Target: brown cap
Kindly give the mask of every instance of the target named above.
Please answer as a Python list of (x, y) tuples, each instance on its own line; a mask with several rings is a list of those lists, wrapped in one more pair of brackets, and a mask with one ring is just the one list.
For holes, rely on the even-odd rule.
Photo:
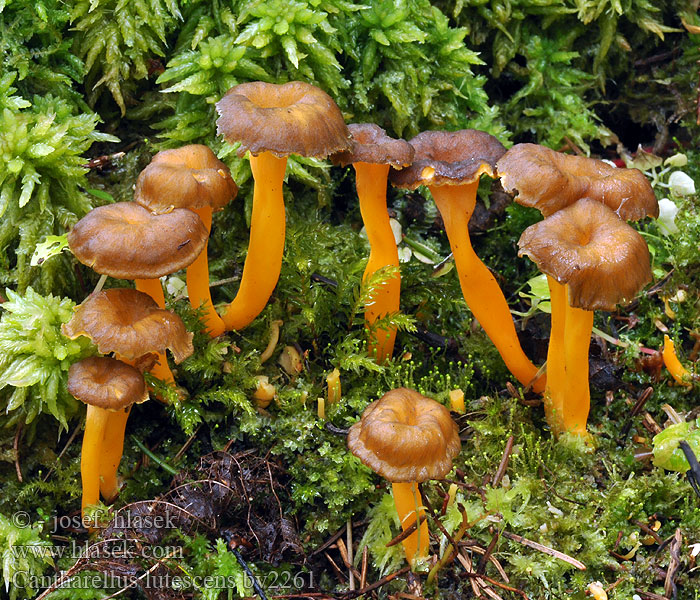
[(202, 251), (208, 238), (208, 232), (198, 215), (187, 209), (176, 209), (166, 214), (155, 215), (145, 208), (133, 202), (121, 202), (95, 208), (79, 221), (68, 234), (69, 247), (78, 260), (99, 273), (122, 279), (151, 279), (175, 272), (190, 265)]
[(229, 143), (242, 142), (238, 152), (241, 157), (247, 150), (254, 155), (268, 151), (280, 157), (294, 153), (305, 156), (324, 157), (336, 152), (352, 149), (351, 137), (340, 110), (331, 97), (319, 88), (303, 82), (293, 81), (282, 85), (260, 82), (243, 83), (230, 89), (216, 105), (220, 117), (217, 121), (217, 133), (222, 134)]
[(453, 458), (459, 453), (461, 445), (457, 426), (444, 406), (410, 389), (400, 388), (390, 391), (367, 407), (360, 421), (351, 427), (347, 439), (348, 449), (366, 465), (391, 482), (419, 482), (431, 479), (441, 479), (451, 470)]
[(187, 331), (180, 317), (168, 310), (160, 309), (150, 296), (134, 289), (116, 288), (93, 293), (81, 304), (76, 307), (73, 318), (61, 328), (64, 335), (71, 339), (84, 335), (90, 338), (97, 346), (100, 353), (105, 354), (114, 352), (126, 359), (132, 360), (149, 353), (163, 352), (167, 348), (171, 350), (175, 362), (179, 363), (188, 357), (193, 353), (192, 339), (194, 334)]
[(555, 278), (559, 283), (568, 284), (570, 306), (590, 310), (613, 310), (616, 304), (631, 300), (651, 278), (650, 257), (647, 244), (638, 232), (616, 216), (614, 212), (605, 205), (593, 199), (584, 198), (525, 229), (519, 241), (519, 254), (528, 256), (535, 262), (541, 271)]
[(400, 171), (392, 170), (390, 177), (392, 185), (401, 188), (414, 189), (421, 185), (457, 185), (477, 181), (483, 173), (494, 176), (496, 162), (505, 152), (504, 146), (493, 136), (483, 131), (469, 129), (452, 132), (442, 131), (426, 131), (419, 134), (409, 141), (415, 150), (414, 164)]
[(584, 197), (591, 198), (606, 205), (624, 220), (638, 220), (647, 216), (658, 217), (659, 211), (658, 203), (649, 182), (642, 172), (636, 169), (617, 168), (603, 161), (579, 156), (564, 154), (536, 144), (519, 144), (512, 147), (497, 163), (497, 170), (506, 193), (517, 194), (515, 201), (523, 205), (537, 208), (546, 217)]
[(138, 369), (119, 360), (107, 357), (89, 357), (72, 364), (68, 374), (67, 389), (75, 398), (87, 404), (108, 410), (116, 411), (127, 407), (134, 403), (142, 403), (148, 399), (148, 392), (143, 375)]
[(165, 150), (156, 154), (146, 168), (138, 175), (133, 200), (154, 213), (170, 212), (174, 208), (187, 208), (194, 209), (210, 206), (215, 211), (222, 210), (224, 206), (236, 196), (238, 188), (231, 176), (229, 168), (205, 145), (193, 144), (174, 149)]
[(373, 123), (363, 123), (361, 124), (350, 124), (348, 128), (353, 137), (353, 146), (351, 150), (337, 153), (330, 157), (332, 163), (344, 166), (358, 162), (363, 162), (373, 164), (389, 164), (398, 170), (411, 164), (415, 152), (412, 146), (404, 140), (391, 138), (386, 134), (385, 130)]

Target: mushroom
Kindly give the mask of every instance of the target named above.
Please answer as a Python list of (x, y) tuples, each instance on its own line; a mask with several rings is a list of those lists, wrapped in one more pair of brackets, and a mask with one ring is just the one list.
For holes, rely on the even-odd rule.
[(659, 206), (650, 184), (645, 175), (637, 169), (615, 167), (601, 160), (561, 153), (536, 144), (516, 144), (497, 161), (496, 168), (505, 192), (517, 195), (514, 200), (523, 205), (537, 208), (546, 217), (584, 197), (604, 203), (622, 219), (636, 221), (648, 216), (656, 218), (659, 214)]
[(97, 346), (99, 352), (103, 354), (114, 352), (124, 359), (135, 360), (146, 354), (163, 352), (166, 348), (170, 349), (177, 365), (193, 353), (192, 333), (187, 331), (180, 317), (170, 311), (160, 308), (150, 296), (137, 290), (126, 288), (115, 288), (100, 291), (92, 294), (82, 303), (75, 308), (74, 314), (70, 321), (62, 325), (62, 332), (70, 339), (75, 339), (81, 335), (89, 337)]
[(524, 385), (531, 384), (536, 392), (544, 389), (544, 377), (537, 377), (538, 371), (522, 350), (508, 305), (501, 289), (489, 270), (473, 251), (468, 230), (468, 222), (474, 210), (480, 176), (485, 173), (493, 178), (496, 162), (506, 150), (496, 138), (484, 132), (475, 130), (461, 130), (455, 132), (427, 131), (419, 134), (410, 141), (416, 152), (413, 164), (401, 171), (393, 170), (390, 177), (393, 185), (401, 188), (414, 189), (421, 185), (427, 185), (441, 214), (454, 257), (464, 298), (472, 313), (496, 347), (510, 372)]
[[(177, 364), (193, 353), (192, 333), (187, 331), (181, 319), (172, 312), (159, 308), (151, 297), (141, 291), (125, 288), (115, 288), (94, 293), (75, 309), (75, 313), (69, 322), (62, 325), (62, 333), (71, 340), (83, 335), (90, 338), (97, 346), (99, 352), (103, 354), (114, 352), (119, 359), (141, 367), (147, 370), (152, 364), (152, 355), (163, 356), (166, 348), (170, 349)], [(109, 416), (109, 443), (104, 445), (104, 455), (101, 490), (104, 497), (110, 501), (119, 493), (116, 474), (122, 453), (124, 432), (129, 411), (123, 411)]]
[[(508, 193), (515, 194), (515, 201), (522, 205), (537, 208), (546, 217), (586, 196), (606, 205), (624, 220), (638, 220), (648, 215), (656, 217), (659, 213), (658, 204), (650, 184), (642, 172), (636, 169), (617, 168), (603, 161), (589, 158), (564, 154), (536, 144), (517, 144), (510, 149), (497, 161), (496, 168), (504, 188)], [(564, 348), (567, 295), (566, 288), (549, 275), (547, 276), (552, 306), (550, 340), (547, 359), (547, 383), (544, 395), (546, 415), (562, 414), (566, 391), (564, 366), (565, 354)]]
[[(206, 146), (194, 144), (157, 153), (146, 168), (141, 172), (137, 180), (134, 195), (134, 201), (156, 214), (168, 213), (176, 208), (188, 208), (199, 216), (206, 229), (210, 234), (213, 212), (222, 210), (237, 194), (238, 188), (231, 176), (229, 168)], [(214, 308), (210, 295), (207, 247), (206, 241), (204, 247), (197, 257), (187, 268), (186, 276), (189, 300), (193, 309), (203, 308), (205, 326), (210, 336), (215, 337), (224, 332), (224, 324)]]
[[(124, 279), (133, 279), (137, 289), (151, 296), (160, 308), (165, 308), (165, 302), (160, 277), (189, 266), (206, 247), (208, 231), (198, 215), (188, 209), (176, 208), (166, 214), (156, 215), (135, 202), (121, 202), (94, 208), (74, 226), (68, 235), (69, 246), (78, 260), (101, 274)], [(151, 373), (167, 383), (175, 383), (165, 355), (161, 354)]]
[(545, 404), (545, 414), (550, 425), (555, 433), (569, 432), (582, 436), (586, 434), (586, 422), (590, 405), (588, 374), (588, 352), (595, 309), (613, 310), (616, 304), (631, 300), (651, 278), (650, 257), (644, 238), (604, 204), (589, 198), (583, 198), (526, 229), (519, 240), (519, 255), (526, 255), (537, 264), (538, 268), (560, 285), (554, 289), (559, 296), (552, 296), (552, 334), (550, 344), (554, 345), (563, 358), (562, 367), (548, 376), (548, 387), (551, 391), (551, 397)]
[(138, 369), (119, 360), (107, 357), (90, 357), (74, 363), (69, 370), (67, 385), (68, 391), (77, 399), (87, 404), (87, 414), (81, 454), (82, 504), (82, 514), (84, 519), (86, 507), (98, 503), (106, 451), (110, 448), (104, 443), (109, 428), (119, 427), (121, 421), (125, 422), (131, 405), (148, 400), (148, 393), (144, 378)]
[[(375, 124), (352, 124), (348, 127), (354, 141), (352, 150), (332, 155), (330, 160), (345, 167), (352, 163), (356, 173), (356, 186), (363, 220), (370, 245), (370, 256), (363, 275), (365, 280), (383, 267), (392, 266), (398, 270), (399, 264), (398, 252), (393, 232), (390, 225), (386, 202), (387, 182), (390, 166), (400, 169), (410, 164), (415, 152), (408, 142), (389, 137), (384, 130)], [(401, 280), (398, 273), (385, 282), (365, 313), (365, 320), (370, 330), (369, 353), (375, 355), (378, 363), (382, 363), (392, 355), (396, 334), (395, 328), (371, 331), (372, 325), (375, 321), (399, 310)]]
[[(457, 426), (444, 406), (410, 389), (398, 388), (390, 391), (367, 407), (360, 420), (350, 428), (347, 440), (348, 449), (367, 466), (392, 483), (392, 490), (399, 518), (404, 531), (416, 522), (416, 515), (423, 515), (422, 502), (417, 484), (430, 479), (443, 479), (452, 467), (452, 461), (460, 451), (461, 446)], [(425, 521), (402, 542), (410, 564), (427, 556), (429, 539), (427, 524)]]
[(248, 325), (263, 310), (279, 278), (285, 239), (285, 210), (282, 189), (288, 155), (293, 153), (321, 158), (333, 153), (351, 148), (350, 135), (339, 109), (333, 100), (319, 88), (303, 82), (294, 81), (281, 85), (256, 82), (240, 84), (230, 89), (216, 105), (220, 117), (217, 121), (217, 131), (230, 143), (240, 142), (239, 157), (249, 150), (251, 167), (255, 181), (248, 253), (244, 266), (238, 293), (222, 316), (227, 330), (240, 329)]

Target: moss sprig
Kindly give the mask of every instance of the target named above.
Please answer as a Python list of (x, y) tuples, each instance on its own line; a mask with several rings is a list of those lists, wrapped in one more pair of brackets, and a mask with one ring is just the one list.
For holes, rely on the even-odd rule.
[(77, 411), (79, 404), (67, 391), (66, 385), (68, 369), (73, 362), (95, 353), (95, 349), (86, 337), (70, 340), (61, 333), (60, 326), (72, 318), (74, 305), (71, 300), (50, 295), (42, 296), (29, 287), (23, 296), (6, 289), (8, 301), (2, 304), (2, 315), (0, 319), (0, 390), (10, 387), (11, 391), (1, 395), (4, 412), (8, 415), (5, 425), (20, 423), (30, 424), (41, 414), (50, 414), (58, 421), (61, 428), (67, 429), (67, 422)]

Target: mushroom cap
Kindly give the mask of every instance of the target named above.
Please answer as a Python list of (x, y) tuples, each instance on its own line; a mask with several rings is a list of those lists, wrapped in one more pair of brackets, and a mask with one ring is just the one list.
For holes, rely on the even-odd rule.
[(366, 465), (391, 482), (419, 482), (431, 479), (441, 479), (451, 470), (453, 458), (459, 453), (461, 445), (457, 426), (444, 406), (410, 389), (400, 388), (390, 391), (367, 407), (360, 420), (350, 428), (347, 440), (348, 449)]
[(217, 123), (217, 133), (222, 134), (229, 143), (242, 142), (237, 154), (241, 156), (247, 151), (254, 155), (267, 151), (281, 157), (294, 153), (306, 156), (321, 157), (352, 148), (351, 137), (340, 110), (331, 97), (319, 88), (304, 82), (293, 81), (281, 85), (262, 82), (252, 82), (240, 84), (230, 89), (216, 105), (219, 116)]
[(231, 176), (229, 168), (205, 145), (192, 144), (175, 149), (164, 150), (156, 154), (137, 179), (134, 195), (134, 201), (154, 213), (170, 212), (174, 208), (186, 208), (195, 209), (211, 206), (213, 211), (219, 211), (235, 197), (239, 189)]
[(650, 257), (647, 245), (642, 236), (605, 205), (591, 198), (584, 198), (525, 229), (519, 241), (519, 255), (526, 255), (534, 261), (541, 271), (555, 278), (559, 283), (568, 284), (570, 305), (588, 310), (613, 310), (616, 304), (631, 300), (651, 278)]
[(99, 273), (122, 279), (151, 279), (175, 272), (190, 265), (202, 251), (207, 241), (208, 232), (198, 215), (190, 210), (179, 208), (158, 216), (134, 202), (121, 202), (95, 208), (79, 221), (68, 234), (68, 241), (71, 250), (79, 261)]
[(134, 403), (142, 403), (148, 399), (148, 392), (144, 378), (140, 371), (131, 365), (110, 357), (89, 357), (72, 364), (68, 374), (67, 389), (75, 398), (87, 404), (108, 410), (116, 411), (127, 407)]
[(504, 189), (511, 194), (518, 193), (514, 200), (520, 204), (537, 208), (546, 217), (584, 197), (592, 198), (608, 206), (623, 220), (638, 220), (648, 216), (656, 218), (659, 214), (658, 203), (648, 180), (641, 171), (631, 168), (617, 168), (601, 160), (561, 153), (536, 144), (519, 144), (512, 147), (497, 163), (497, 171)]
[(415, 148), (414, 162), (410, 166), (400, 171), (392, 170), (390, 178), (393, 185), (400, 188), (414, 189), (421, 185), (457, 185), (475, 182), (485, 173), (494, 178), (496, 161), (505, 153), (505, 148), (494, 136), (479, 130), (467, 129), (453, 132), (441, 131), (426, 131), (419, 134), (408, 142)]
[(130, 361), (150, 353), (164, 352), (166, 348), (170, 349), (177, 364), (193, 354), (192, 333), (187, 331), (180, 317), (170, 311), (159, 308), (154, 300), (145, 293), (133, 289), (123, 288), (115, 288), (93, 293), (82, 303), (76, 307), (73, 317), (61, 328), (64, 335), (71, 339), (84, 335), (90, 338), (97, 346), (100, 353), (105, 354), (113, 352)]
[(408, 166), (412, 162), (415, 152), (410, 143), (402, 139), (394, 139), (387, 135), (384, 129), (373, 123), (364, 123), (360, 124), (350, 124), (348, 127), (353, 139), (352, 149), (334, 154), (330, 158), (333, 163), (343, 166), (359, 162), (374, 164), (388, 164), (398, 169)]

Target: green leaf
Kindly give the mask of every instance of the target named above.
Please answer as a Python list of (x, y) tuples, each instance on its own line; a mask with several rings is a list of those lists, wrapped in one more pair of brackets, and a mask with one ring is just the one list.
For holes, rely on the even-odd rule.
[(65, 234), (60, 236), (52, 235), (47, 236), (45, 240), (37, 245), (30, 262), (31, 267), (40, 265), (49, 258), (58, 255), (66, 248), (68, 248), (67, 234)]

